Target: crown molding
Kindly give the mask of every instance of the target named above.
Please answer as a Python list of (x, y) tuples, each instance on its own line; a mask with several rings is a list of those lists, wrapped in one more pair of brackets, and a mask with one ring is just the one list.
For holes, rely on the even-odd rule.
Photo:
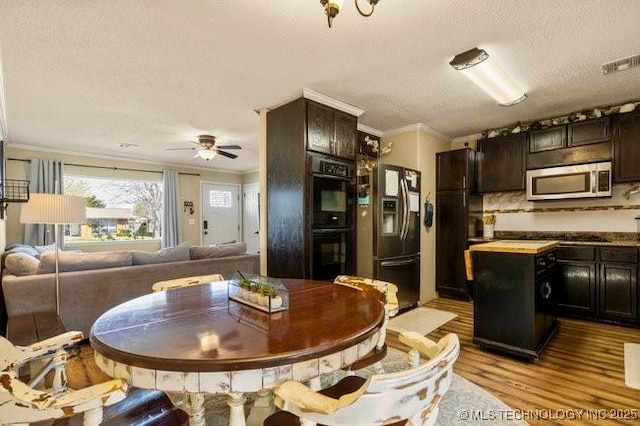
[(354, 106), (335, 99), (323, 94), (317, 92), (308, 88), (303, 87), (303, 97), (307, 99), (312, 100), (355, 116), (357, 117), (361, 116), (365, 111)]
[[(128, 157), (112, 155), (105, 155), (49, 148), (33, 145), (12, 143), (8, 148), (15, 149), (20, 149), (38, 152), (44, 152), (61, 154), (80, 157), (93, 158), (107, 160), (111, 160), (165, 167), (170, 167), (205, 171), (217, 173), (222, 173), (238, 175), (242, 175), (250, 172), (222, 169), (216, 169), (177, 162), (167, 162), (147, 160), (128, 156)], [(149, 172), (161, 172), (161, 170), (154, 171)], [(117, 165), (115, 169), (119, 168)]]
[(478, 134), (474, 134), (455, 138), (450, 142), (454, 143), (474, 142), (482, 138), (482, 134), (480, 133), (476, 133)]
[(358, 123), (357, 128), (357, 130), (373, 135), (378, 137), (382, 137), (384, 132), (380, 130), (372, 128), (368, 126)]
[(416, 131), (426, 133), (436, 137), (445, 141), (451, 142), (452, 140), (450, 137), (439, 132), (422, 123), (415, 123), (417, 124), (410, 125), (384, 132), (382, 137), (387, 137), (409, 132)]

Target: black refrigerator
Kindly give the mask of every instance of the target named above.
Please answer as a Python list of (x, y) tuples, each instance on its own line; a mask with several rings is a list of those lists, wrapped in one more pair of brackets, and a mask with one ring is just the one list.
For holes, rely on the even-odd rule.
[(420, 294), (420, 189), (421, 181), (420, 172), (399, 166), (380, 163), (372, 174), (374, 178), (371, 187), (371, 198), (373, 226), (372, 239), (373, 270), (375, 278), (393, 283), (398, 286), (398, 300), (401, 311), (418, 305)]

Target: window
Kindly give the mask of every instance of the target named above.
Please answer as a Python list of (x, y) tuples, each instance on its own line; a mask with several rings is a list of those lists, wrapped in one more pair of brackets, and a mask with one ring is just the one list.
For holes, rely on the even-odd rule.
[(65, 242), (73, 243), (78, 242), (91, 242), (129, 240), (161, 239), (161, 223), (163, 192), (163, 186), (161, 181), (155, 181), (93, 177), (66, 174), (64, 178), (64, 194), (85, 197), (87, 208), (87, 224), (77, 225), (69, 225), (65, 227)]
[(209, 193), (209, 207), (226, 208), (232, 208), (232, 200), (231, 202), (232, 195), (231, 191), (215, 190), (211, 190)]

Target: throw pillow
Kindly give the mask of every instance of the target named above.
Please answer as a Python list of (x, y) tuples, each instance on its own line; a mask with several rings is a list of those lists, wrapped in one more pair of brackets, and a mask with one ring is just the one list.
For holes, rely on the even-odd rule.
[(207, 246), (195, 246), (191, 247), (191, 259), (194, 260), (199, 259), (223, 257), (237, 255), (245, 254), (247, 250), (247, 246), (245, 242), (241, 242), (237, 243), (230, 243)]
[(190, 252), (188, 243), (183, 243), (177, 246), (165, 248), (155, 252), (137, 251), (131, 251), (133, 263), (133, 265), (152, 264), (190, 260)]
[(1, 266), (4, 271), (5, 267), (5, 261), (7, 256), (13, 253), (23, 253), (31, 256), (37, 259), (39, 255), (38, 251), (33, 247), (28, 245), (20, 244), (11, 244), (5, 248), (5, 250), (2, 254)]
[(55, 244), (49, 244), (51, 245), (39, 246), (34, 246), (35, 250), (37, 251), (39, 255), (43, 255), (42, 254), (55, 251)]
[(40, 263), (40, 261), (33, 256), (23, 253), (15, 252), (8, 255), (5, 260), (5, 267), (8, 273), (18, 276), (31, 275), (36, 274)]
[[(59, 271), (62, 272), (109, 268), (128, 266), (132, 265), (132, 255), (127, 251), (99, 252), (69, 252), (61, 251), (59, 254)], [(42, 253), (38, 273), (51, 273), (55, 272), (55, 252)]]

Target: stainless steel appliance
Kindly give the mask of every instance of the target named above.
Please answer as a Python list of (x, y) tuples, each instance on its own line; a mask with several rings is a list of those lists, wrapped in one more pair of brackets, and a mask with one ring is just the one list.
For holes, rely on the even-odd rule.
[(333, 280), (338, 274), (354, 274), (354, 252), (355, 238), (353, 225), (355, 218), (355, 191), (354, 187), (355, 169), (354, 163), (338, 160), (323, 155), (315, 154), (310, 156), (311, 175), (310, 184), (311, 195), (312, 227), (310, 249), (310, 274), (313, 279), (328, 280)]
[[(398, 297), (400, 309), (406, 309), (417, 305), (420, 295), (420, 213), (421, 209), (420, 194), (420, 172), (402, 167), (386, 164), (378, 164), (377, 169), (369, 175), (359, 176), (360, 182), (368, 182), (369, 193), (359, 192), (359, 199), (366, 199), (371, 207), (372, 219), (368, 221), (359, 214), (358, 257), (368, 259), (358, 263), (358, 273), (366, 275), (368, 271), (366, 263), (370, 264), (374, 278), (391, 282), (398, 286)], [(373, 237), (367, 240), (367, 233)], [(366, 265), (360, 269), (361, 263)], [(365, 226), (364, 230), (361, 221)]]
[(605, 162), (547, 168), (527, 171), (527, 200), (554, 200), (574, 198), (606, 197), (611, 195), (611, 161)]

